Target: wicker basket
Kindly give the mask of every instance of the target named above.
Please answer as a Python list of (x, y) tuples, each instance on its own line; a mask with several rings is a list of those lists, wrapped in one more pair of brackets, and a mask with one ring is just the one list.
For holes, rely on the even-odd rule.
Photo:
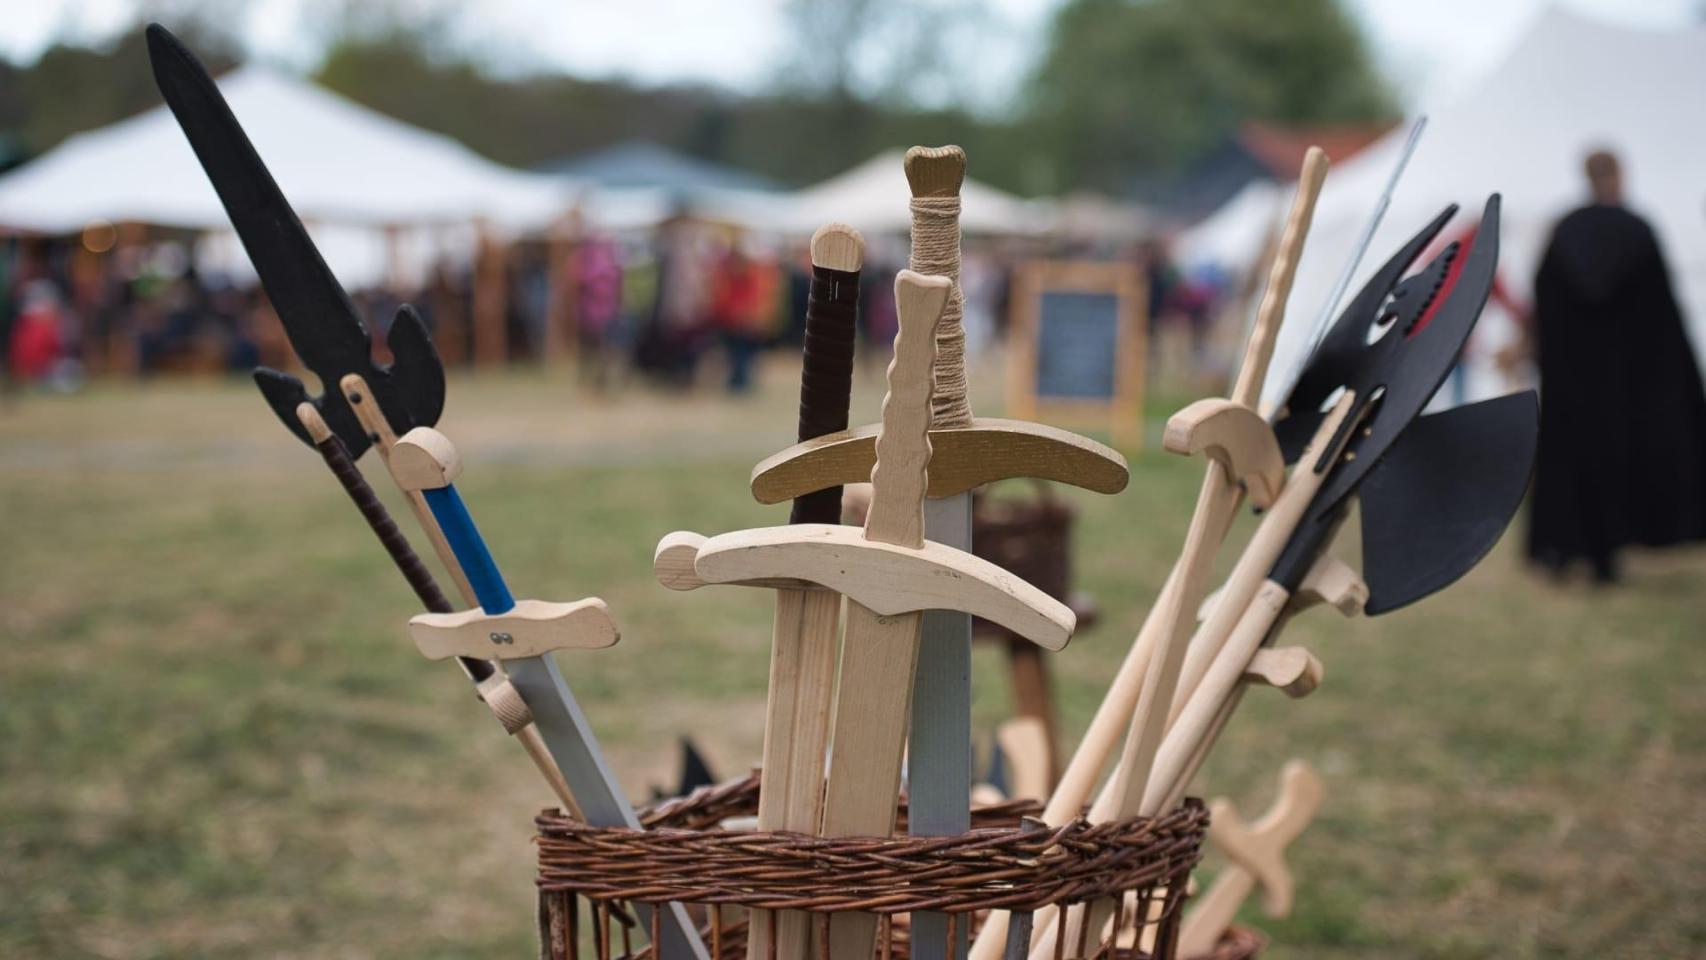
[[(815, 838), (796, 834), (721, 829), (727, 818), (752, 816), (757, 810), (758, 778), (754, 776), (659, 804), (642, 812), (643, 830), (593, 828), (551, 810), (537, 818), (542, 956), (551, 960), (637, 960), (650, 955), (634, 942), (655, 939), (655, 932), (639, 929), (627, 904), (677, 902), (689, 906), (714, 960), (744, 959), (748, 910), (799, 910), (813, 913), (821, 931), (835, 912), (869, 912), (880, 916), (877, 957), (908, 959), (907, 914), (920, 909), (941, 912), (974, 930), (991, 908), (1022, 912), (1118, 897), (1117, 941), (1130, 941), (1140, 916), (1155, 959), (1172, 957), (1184, 882), (1198, 860), (1209, 817), (1195, 799), (1165, 817), (1092, 825), (1081, 819), (1054, 829), (1029, 818), (1040, 809), (1033, 803), (1017, 802), (974, 810), (972, 830), (958, 837), (918, 838), (904, 836), (905, 806), (894, 837)], [(1092, 955), (1095, 943), (1082, 950), (1067, 944), (1063, 956)], [(1116, 956), (1148, 956), (1117, 950)]]

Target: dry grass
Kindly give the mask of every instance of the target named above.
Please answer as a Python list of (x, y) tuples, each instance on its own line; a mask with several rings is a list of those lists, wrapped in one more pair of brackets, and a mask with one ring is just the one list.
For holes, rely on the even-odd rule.
[[(246, 385), (111, 387), (73, 398), (32, 397), (0, 417), (0, 957), (526, 957), (533, 949), (528, 825), (549, 797), (451, 668), (415, 657), (400, 629), (415, 603), (313, 455), (293, 444)], [(1451, 593), (1377, 621), (1343, 622), (1316, 611), (1289, 629), (1328, 664), (1328, 683), (1304, 703), (1252, 695), (1202, 783), (1254, 812), (1267, 802), (1280, 762), (1294, 754), (1315, 762), (1330, 784), (1328, 807), (1294, 851), (1301, 886), (1293, 919), (1270, 923), (1274, 957), (1680, 957), (1706, 953), (1706, 695), (1706, 559), (1698, 552), (1635, 558), (1628, 587), (1606, 591), (1548, 586), (1527, 575), (1509, 543)], [(776, 371), (759, 397), (743, 401), (641, 395), (596, 402), (541, 374), (456, 381), (446, 427), (472, 463), (463, 489), (518, 593), (564, 599), (595, 593), (608, 598), (625, 631), (621, 647), (563, 658), (624, 783), (635, 796), (674, 779), (674, 738), (692, 733), (724, 773), (742, 771), (759, 753), (769, 606), (750, 591), (665, 592), (649, 582), (649, 551), (659, 535), (680, 526), (710, 532), (775, 521), (743, 492), (750, 462), (792, 437), (786, 371)], [(1070, 730), (1081, 729), (1177, 548), (1199, 473), (1195, 466), (1152, 454), (1135, 461), (1133, 486), (1118, 498), (1081, 497), (1081, 584), (1103, 604), (1103, 623), (1054, 660)], [(978, 728), (987, 731), (1006, 706), (1000, 660), (984, 651), (978, 658)], [(863, 382), (857, 410), (875, 410), (876, 383)]]

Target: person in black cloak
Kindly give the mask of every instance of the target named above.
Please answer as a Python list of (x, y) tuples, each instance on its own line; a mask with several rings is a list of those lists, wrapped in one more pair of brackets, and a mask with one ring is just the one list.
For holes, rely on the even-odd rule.
[(1593, 201), (1565, 216), (1556, 226), (1538, 272), (1531, 335), (1536, 344), (1541, 394), (1540, 440), (1532, 496), (1528, 544), (1529, 559), (1560, 576), (1576, 561), (1587, 560), (1596, 581), (1609, 584), (1619, 578), (1617, 551), (1624, 546), (1667, 546), (1706, 538), (1706, 395), (1661, 249), (1649, 224), (1622, 206), (1622, 176), (1616, 156), (1597, 150), (1585, 160)]

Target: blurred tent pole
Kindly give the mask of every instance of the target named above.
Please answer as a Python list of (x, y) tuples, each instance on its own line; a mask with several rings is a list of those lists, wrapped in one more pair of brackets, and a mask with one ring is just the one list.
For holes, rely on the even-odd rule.
[(541, 346), (542, 360), (547, 367), (567, 367), (572, 371), (578, 368), (579, 349), (578, 316), (575, 307), (575, 295), (579, 281), (573, 260), (581, 232), (581, 217), (578, 209), (572, 209), (551, 223), (546, 238), (547, 305)]
[(509, 351), (507, 271), (510, 251), (508, 243), (497, 235), (489, 220), (480, 217), (475, 223), (477, 237), (473, 302), (473, 347), (474, 365), (478, 368), (501, 366), (507, 360)]

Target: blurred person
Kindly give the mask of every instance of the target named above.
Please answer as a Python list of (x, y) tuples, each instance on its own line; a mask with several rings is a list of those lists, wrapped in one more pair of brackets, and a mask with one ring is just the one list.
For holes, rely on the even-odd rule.
[(753, 257), (738, 243), (731, 246), (713, 279), (711, 303), (712, 319), (728, 353), (727, 391), (731, 394), (744, 394), (751, 389), (753, 363), (760, 349), (774, 333), (774, 322), (780, 307), (780, 274), (774, 264)]
[(606, 390), (610, 386), (612, 365), (616, 361), (612, 351), (619, 349), (623, 306), (623, 271), (615, 242), (607, 238), (588, 236), (575, 245), (570, 255), (570, 274), (573, 278), (574, 315), (579, 343), (579, 362), (583, 376), (597, 390)]
[(1596, 581), (1609, 584), (1619, 577), (1617, 550), (1630, 545), (1664, 546), (1706, 539), (1706, 396), (1660, 246), (1649, 223), (1624, 207), (1621, 165), (1612, 153), (1601, 150), (1588, 155), (1585, 166), (1592, 197), (1589, 204), (1566, 215), (1554, 230), (1537, 275), (1535, 307), (1526, 342), (1503, 358), (1507, 367), (1519, 352), (1536, 352), (1542, 395), (1540, 437), (1527, 549), (1532, 561), (1560, 576), (1574, 561), (1587, 560)]
[(639, 238), (629, 238), (622, 243), (619, 263), (621, 274), (620, 300), (618, 320), (607, 333), (607, 348), (616, 367), (615, 372), (624, 376), (633, 368), (640, 333), (656, 313), (660, 284), (660, 264), (650, 242)]
[(713, 273), (715, 257), (700, 229), (680, 214), (662, 223), (657, 233), (658, 285), (652, 317), (641, 333), (635, 349), (636, 366), (657, 376), (663, 383), (683, 388), (692, 386), (703, 342), (710, 320)]
[(55, 371), (64, 354), (66, 344), (64, 307), (59, 291), (51, 281), (44, 279), (31, 280), (22, 290), (21, 309), (12, 325), (7, 352), (8, 372), (20, 383), (37, 383), (46, 381)]

